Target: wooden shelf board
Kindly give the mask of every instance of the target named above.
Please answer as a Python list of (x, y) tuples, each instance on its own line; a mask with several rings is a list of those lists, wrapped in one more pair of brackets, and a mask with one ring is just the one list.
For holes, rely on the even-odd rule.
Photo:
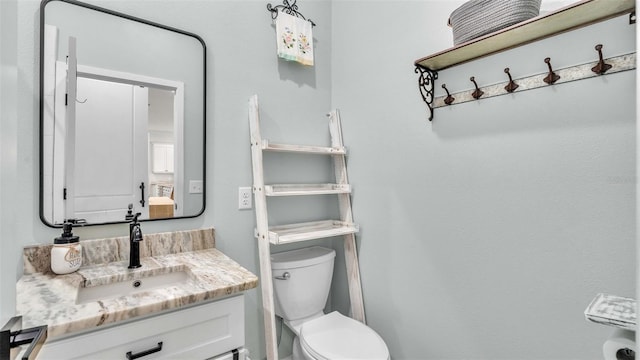
[(266, 151), (283, 152), (305, 153), (310, 154), (338, 155), (343, 155), (347, 153), (344, 147), (323, 147), (319, 146), (299, 145), (283, 144), (271, 143), (267, 140), (263, 140), (262, 148)]
[(417, 60), (414, 64), (435, 71), (445, 69), (452, 66), (528, 43), (566, 31), (585, 26), (633, 11), (635, 7), (635, 0), (583, 0), (548, 14), (540, 16), (534, 18), (467, 42), (454, 47)]
[(326, 220), (321, 221), (275, 226), (269, 228), (269, 239), (272, 244), (281, 244), (304, 241), (356, 233), (359, 231), (358, 225), (337, 220)]
[(351, 191), (350, 185), (346, 184), (274, 184), (272, 185), (265, 185), (265, 192), (266, 196), (289, 196), (310, 195), (341, 194), (350, 193)]

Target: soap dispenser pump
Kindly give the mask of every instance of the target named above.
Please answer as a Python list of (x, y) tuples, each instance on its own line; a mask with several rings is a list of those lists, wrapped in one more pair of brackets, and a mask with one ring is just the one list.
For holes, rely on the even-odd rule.
[(79, 242), (79, 237), (72, 234), (72, 225), (69, 221), (63, 224), (63, 232), (61, 236), (54, 239), (54, 244), (51, 250), (51, 268), (54, 273), (59, 274), (67, 274), (75, 271), (82, 265), (82, 248)]

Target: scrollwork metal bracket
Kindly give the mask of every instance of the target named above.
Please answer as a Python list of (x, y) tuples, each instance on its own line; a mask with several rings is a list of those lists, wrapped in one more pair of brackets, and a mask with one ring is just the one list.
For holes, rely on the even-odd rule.
[(274, 6), (270, 3), (267, 4), (267, 10), (271, 12), (271, 16), (274, 21), (277, 17), (280, 10), (281, 11), (294, 16), (301, 18), (310, 22), (313, 27), (317, 25), (310, 19), (305, 18), (298, 10), (298, 6), (296, 3), (297, 0), (290, 1), (288, 0), (283, 0), (283, 4)]
[(430, 112), (429, 121), (433, 121), (434, 111), (433, 105), (434, 99), (434, 89), (435, 81), (438, 77), (438, 73), (428, 68), (416, 64), (415, 73), (419, 74), (418, 85), (423, 100), (427, 105)]

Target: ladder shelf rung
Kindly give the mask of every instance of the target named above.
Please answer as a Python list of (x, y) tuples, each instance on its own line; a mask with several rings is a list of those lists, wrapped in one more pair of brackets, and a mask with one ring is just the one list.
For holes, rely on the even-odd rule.
[[(276, 245), (330, 237), (357, 233), (360, 227), (356, 224), (335, 220), (326, 220), (324, 221), (309, 222), (276, 226), (269, 227), (269, 241)], [(257, 229), (255, 234), (257, 237)]]
[(262, 141), (262, 149), (266, 151), (283, 152), (288, 152), (301, 153), (312, 154), (335, 155), (345, 155), (347, 150), (343, 147), (327, 147), (308, 145), (298, 145), (286, 144), (270, 143), (268, 140), (264, 139)]
[(265, 185), (265, 194), (268, 196), (286, 196), (309, 195), (340, 194), (347, 194), (351, 192), (351, 188), (349, 184), (274, 184), (272, 185)]

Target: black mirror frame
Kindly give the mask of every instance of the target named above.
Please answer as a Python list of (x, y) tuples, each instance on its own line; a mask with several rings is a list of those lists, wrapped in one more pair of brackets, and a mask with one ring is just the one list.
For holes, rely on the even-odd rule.
[[(58, 225), (52, 224), (45, 218), (44, 213), (44, 146), (44, 137), (43, 133), (44, 123), (44, 81), (43, 77), (44, 69), (44, 50), (45, 7), (47, 3), (57, 1), (71, 4), (125, 19), (145, 24), (154, 27), (192, 37), (198, 40), (201, 44), (203, 48), (203, 133), (203, 167), (202, 182), (203, 180), (202, 199), (202, 207), (198, 214), (167, 218), (143, 219), (139, 221), (154, 221), (193, 218), (200, 216), (204, 213), (206, 206), (206, 124), (207, 117), (206, 114), (207, 81), (206, 50), (206, 45), (203, 39), (196, 34), (143, 19), (107, 9), (73, 0), (42, 0), (40, 6), (39, 53), (39, 216), (42, 222), (49, 227), (54, 228), (61, 228), (62, 224)], [(110, 222), (77, 224), (73, 226), (87, 226), (117, 224), (127, 223), (127, 220)]]

